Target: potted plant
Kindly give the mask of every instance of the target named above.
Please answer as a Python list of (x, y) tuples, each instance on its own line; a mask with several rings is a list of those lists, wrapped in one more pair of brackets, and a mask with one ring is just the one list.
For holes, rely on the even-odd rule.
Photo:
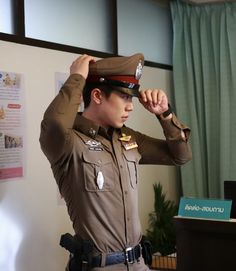
[[(178, 205), (174, 202), (166, 198), (166, 194), (163, 191), (162, 185), (159, 183), (153, 185), (154, 191), (154, 211), (149, 214), (149, 226), (147, 230), (145, 238), (151, 242), (153, 252), (155, 253), (153, 258), (153, 263), (158, 263), (154, 259), (160, 256), (159, 260), (163, 262), (161, 265), (165, 265), (163, 268), (168, 268), (168, 257), (166, 260), (162, 257), (171, 255), (176, 252), (176, 237), (175, 230), (173, 222), (173, 216), (177, 215), (178, 209)], [(171, 263), (172, 269), (176, 267), (176, 257), (175, 259), (175, 264)], [(160, 264), (157, 267), (161, 268), (161, 267)], [(173, 259), (171, 256), (171, 262)]]

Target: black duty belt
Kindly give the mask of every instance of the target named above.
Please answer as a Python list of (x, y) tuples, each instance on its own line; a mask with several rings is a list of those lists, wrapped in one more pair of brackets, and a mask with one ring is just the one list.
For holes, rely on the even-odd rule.
[[(132, 264), (140, 258), (142, 252), (141, 251), (141, 245), (136, 245), (138, 246), (126, 248), (124, 251), (109, 253), (106, 256), (105, 262), (105, 266), (110, 265), (118, 264), (122, 263), (127, 264)], [(100, 255), (92, 258), (92, 268), (99, 267), (102, 265), (102, 256)]]

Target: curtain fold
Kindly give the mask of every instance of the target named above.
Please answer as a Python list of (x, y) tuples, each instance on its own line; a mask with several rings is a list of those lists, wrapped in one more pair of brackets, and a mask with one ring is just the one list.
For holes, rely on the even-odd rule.
[(193, 153), (193, 157), (192, 161), (181, 168), (180, 171), (183, 193), (184, 196), (204, 197), (218, 198), (223, 196), (223, 184), (224, 180), (236, 180), (236, 60), (236, 3), (230, 3), (212, 4), (196, 6), (179, 1), (171, 1), (171, 8), (174, 38), (173, 45), (173, 75), (174, 85), (173, 98), (177, 115), (189, 125), (192, 131), (191, 138), (191, 144)]

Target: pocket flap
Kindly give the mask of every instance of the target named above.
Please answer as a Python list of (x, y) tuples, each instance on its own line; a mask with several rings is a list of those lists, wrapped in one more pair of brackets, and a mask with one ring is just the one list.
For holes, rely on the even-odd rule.
[(136, 150), (138, 149), (136, 149), (132, 150), (124, 151), (124, 155), (127, 161), (132, 162), (138, 163), (140, 161), (141, 157), (140, 153)]
[(83, 153), (83, 160), (88, 163), (98, 165), (105, 164), (109, 163), (111, 159), (109, 155), (106, 153), (102, 151), (88, 151)]

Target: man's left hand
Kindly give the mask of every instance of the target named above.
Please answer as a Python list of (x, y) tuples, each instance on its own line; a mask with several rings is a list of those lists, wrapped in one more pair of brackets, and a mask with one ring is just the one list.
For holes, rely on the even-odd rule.
[(160, 115), (166, 111), (168, 110), (168, 100), (167, 96), (163, 90), (159, 89), (146, 89), (140, 91), (140, 96), (139, 100), (140, 102), (144, 107), (146, 109), (152, 113), (157, 114), (155, 115)]

